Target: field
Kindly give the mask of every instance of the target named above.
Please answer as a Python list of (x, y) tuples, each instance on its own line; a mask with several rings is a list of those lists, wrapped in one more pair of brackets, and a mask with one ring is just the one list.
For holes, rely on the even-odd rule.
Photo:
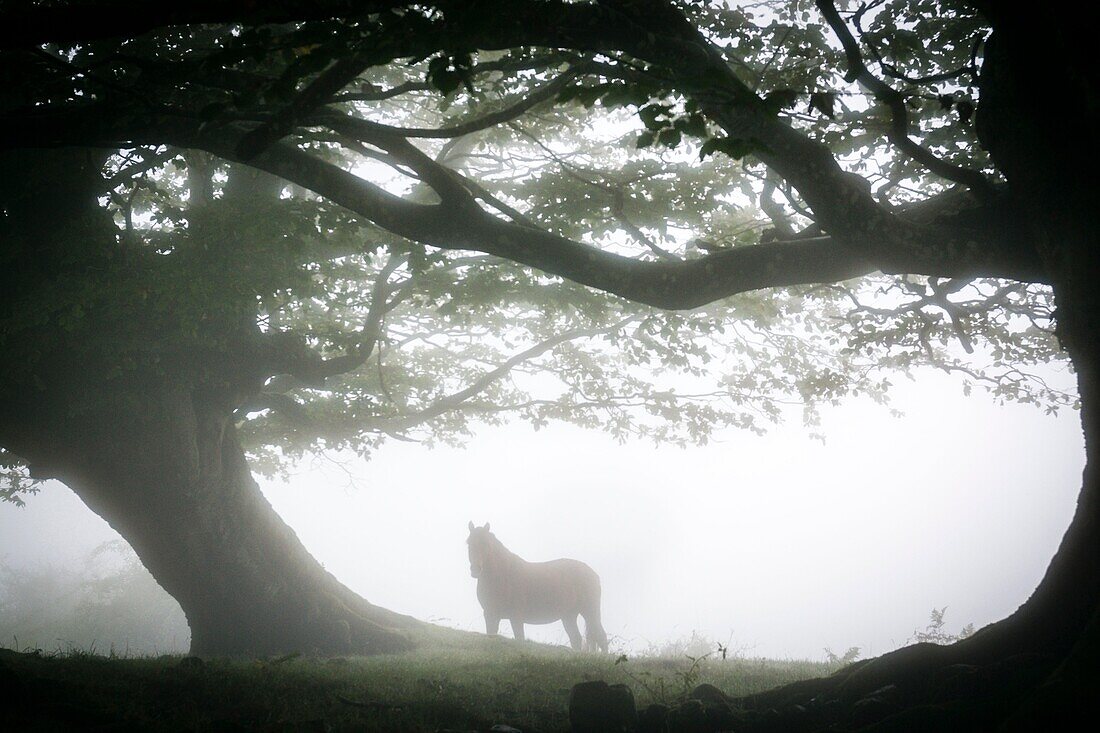
[(652, 703), (674, 703), (698, 684), (711, 683), (732, 696), (749, 695), (797, 680), (829, 674), (837, 666), (816, 662), (726, 658), (717, 652), (704, 658), (645, 656), (630, 658), (572, 652), (566, 649), (437, 629), (421, 631), (418, 650), (402, 655), (320, 659), (298, 656), (264, 660), (201, 660), (176, 656), (149, 658), (111, 658), (83, 652), (56, 654), (0, 650), (0, 685), (6, 700), (0, 707), (0, 727), (8, 730), (297, 731), (488, 731), (495, 725), (511, 726), (526, 733), (568, 731), (567, 705), (569, 689), (580, 681), (599, 679), (631, 686), (640, 707)]

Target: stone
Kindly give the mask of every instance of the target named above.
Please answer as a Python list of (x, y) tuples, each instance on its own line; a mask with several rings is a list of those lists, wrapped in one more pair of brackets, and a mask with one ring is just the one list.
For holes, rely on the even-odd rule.
[(636, 731), (637, 716), (633, 694), (627, 686), (622, 684), (610, 685), (601, 680), (581, 682), (574, 686), (570, 692), (569, 701), (569, 719), (573, 733), (622, 733)]
[(645, 708), (638, 716), (637, 729), (637, 733), (666, 733), (668, 729), (669, 708), (665, 705), (654, 703)]

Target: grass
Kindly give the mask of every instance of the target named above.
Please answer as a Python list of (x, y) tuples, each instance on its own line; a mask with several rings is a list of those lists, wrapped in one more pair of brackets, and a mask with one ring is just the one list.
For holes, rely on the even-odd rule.
[(638, 657), (625, 659), (435, 628), (423, 631), (417, 651), (399, 655), (323, 659), (293, 656), (274, 660), (198, 660), (172, 656), (124, 659), (74, 652), (60, 656), (0, 650), (0, 688), (13, 693), (0, 708), (0, 728), (52, 730), (83, 729), (173, 731), (213, 730), (236, 731), (486, 731), (495, 724), (511, 725), (527, 733), (568, 731), (567, 702), (570, 687), (589, 678), (630, 685), (640, 706), (655, 702), (670, 703), (698, 684), (707, 682), (734, 696), (748, 695), (801, 679), (827, 674), (837, 668), (826, 663), (743, 659)]

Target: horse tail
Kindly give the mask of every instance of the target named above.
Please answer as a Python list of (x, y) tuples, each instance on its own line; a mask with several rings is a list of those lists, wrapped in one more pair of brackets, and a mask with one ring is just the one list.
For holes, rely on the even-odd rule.
[(608, 639), (605, 631), (601, 623), (599, 606), (597, 605), (588, 612), (582, 614), (585, 620), (585, 627), (586, 639), (590, 648), (594, 647), (605, 653), (608, 651)]
[(598, 576), (593, 573), (594, 581), (588, 601), (581, 613), (585, 621), (585, 632), (587, 645), (590, 649), (594, 647), (605, 653), (608, 651), (608, 639), (601, 622), (601, 588)]

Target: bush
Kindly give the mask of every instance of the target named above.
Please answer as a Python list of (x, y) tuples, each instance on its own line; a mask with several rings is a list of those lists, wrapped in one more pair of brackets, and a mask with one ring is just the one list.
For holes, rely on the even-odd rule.
[(966, 638), (976, 631), (973, 623), (967, 624), (956, 635), (945, 632), (945, 615), (947, 608), (946, 606), (940, 609), (933, 608), (930, 617), (930, 621), (924, 630), (915, 630), (912, 636), (908, 640), (907, 644), (920, 643), (930, 643), (944, 645), (950, 644)]
[(0, 565), (0, 642), (20, 650), (35, 649), (58, 652), (82, 651), (125, 656), (185, 652), (190, 645), (190, 633), (181, 608), (156, 582), (125, 543), (114, 541), (102, 544), (75, 567), (42, 567), (18, 569)]

